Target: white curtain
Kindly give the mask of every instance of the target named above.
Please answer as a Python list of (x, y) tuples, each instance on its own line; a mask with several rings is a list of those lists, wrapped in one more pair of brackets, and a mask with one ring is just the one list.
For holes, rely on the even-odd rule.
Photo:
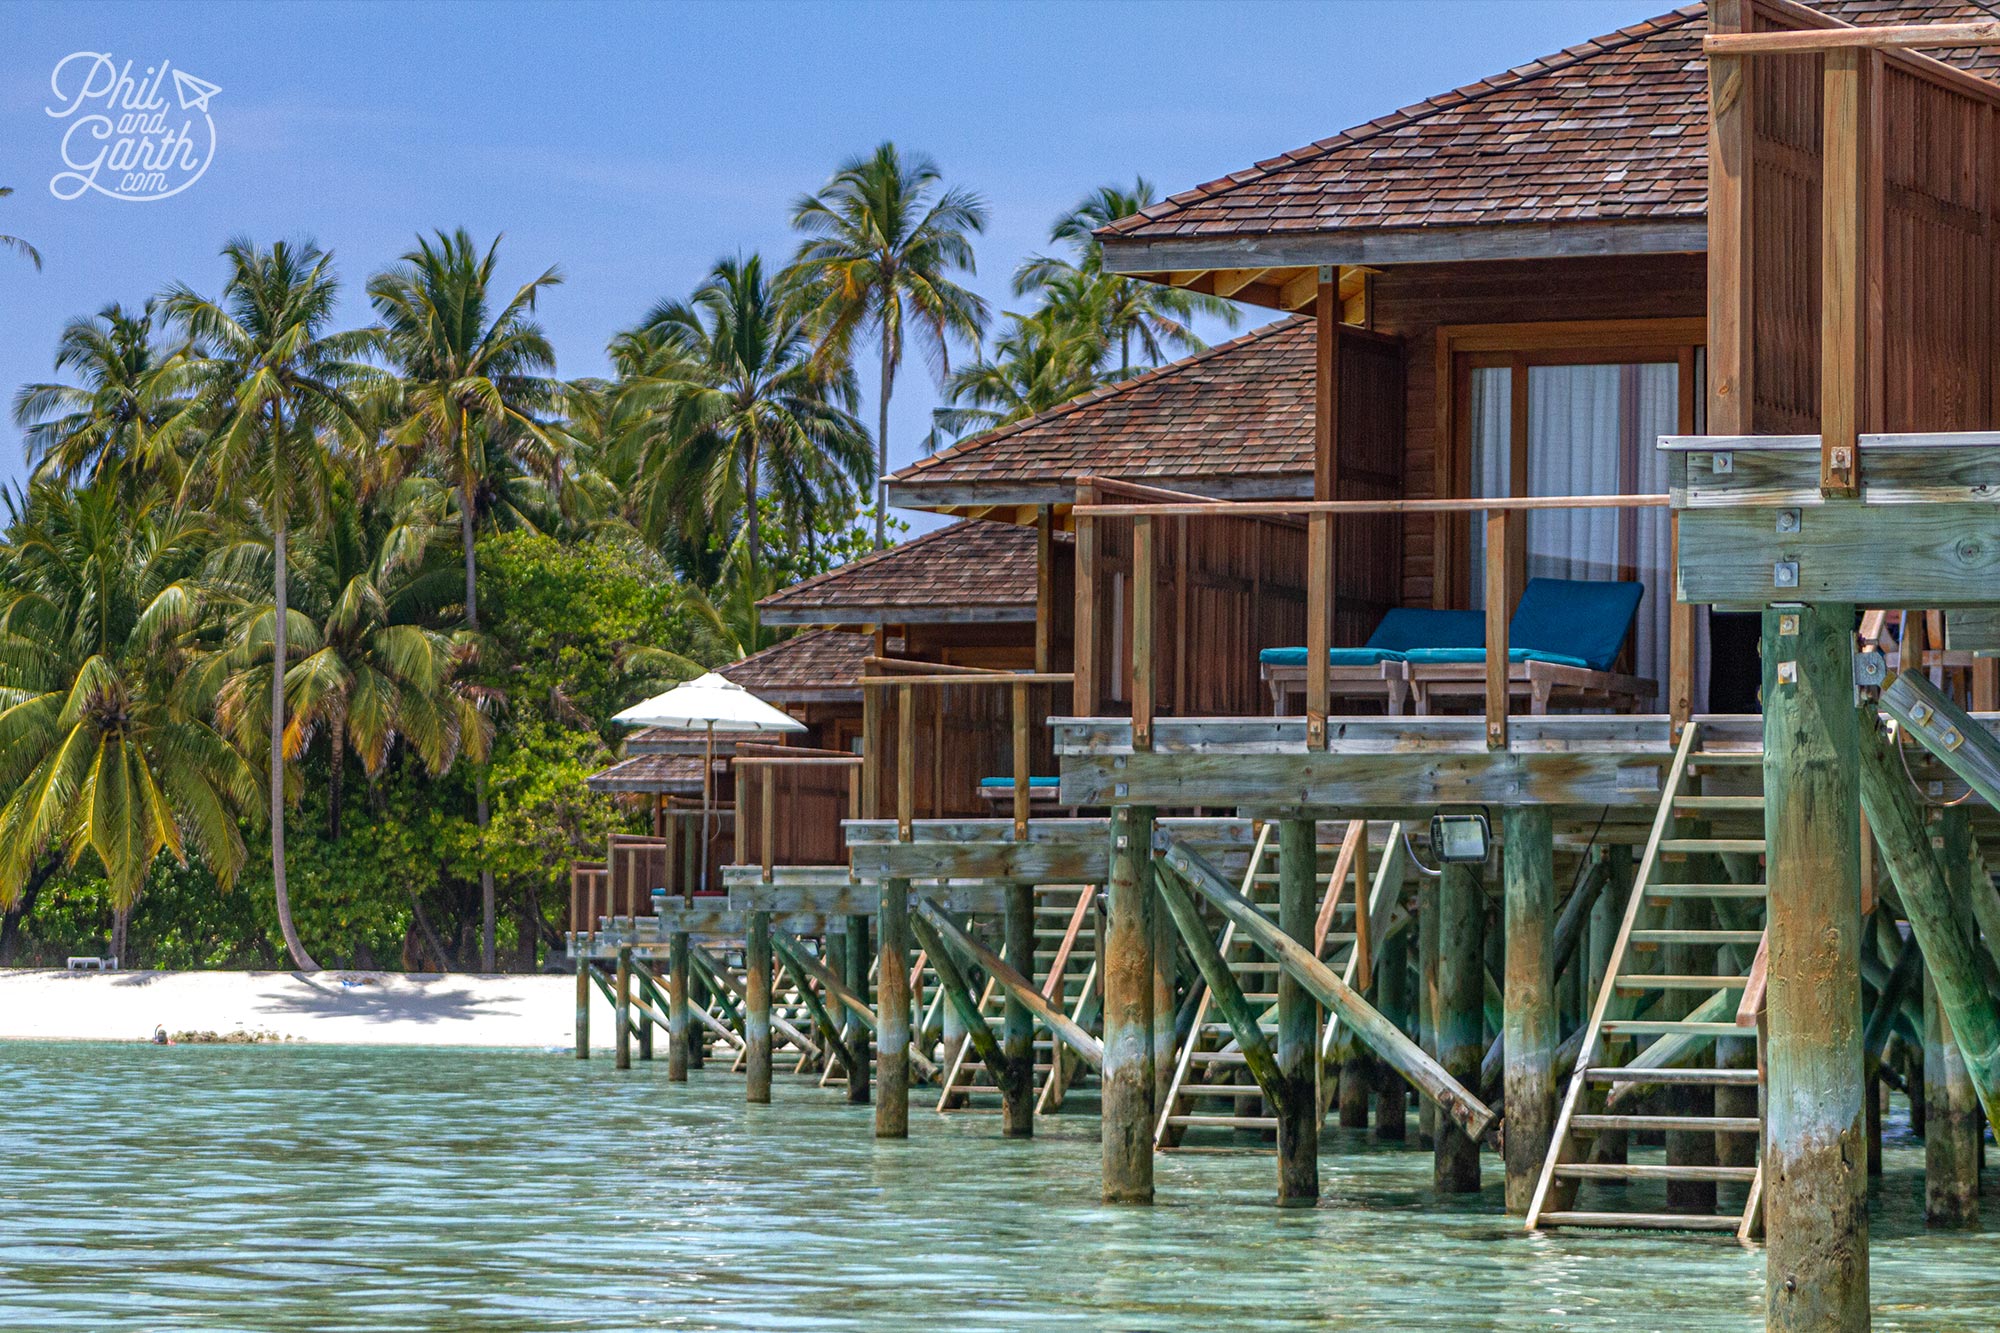
[[(1666, 461), (1657, 448), (1658, 437), (1678, 432), (1678, 364), (1670, 362), (1634, 365), (1557, 365), (1528, 367), (1527, 494), (1531, 496), (1657, 494), (1667, 490)], [(1666, 685), (1672, 581), (1669, 517), (1663, 509), (1606, 509), (1533, 512), (1527, 522), (1528, 576), (1596, 580), (1635, 579), (1646, 586), (1634, 629), (1634, 672)], [(1472, 371), (1473, 484), (1476, 496), (1510, 495), (1510, 369)], [(1706, 708), (1705, 616), (1697, 616), (1695, 709)], [(1473, 604), (1480, 605), (1483, 524), (1475, 526)]]

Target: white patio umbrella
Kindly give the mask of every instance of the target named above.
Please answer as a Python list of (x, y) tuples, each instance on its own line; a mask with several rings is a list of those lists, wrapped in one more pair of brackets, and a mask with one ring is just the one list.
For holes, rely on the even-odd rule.
[(805, 725), (719, 674), (711, 672), (617, 713), (612, 720), (632, 726), (702, 730), (706, 731), (706, 750), (703, 773), (702, 886), (704, 893), (708, 887), (709, 844), (712, 815), (714, 740), (716, 733), (796, 732), (805, 730)]

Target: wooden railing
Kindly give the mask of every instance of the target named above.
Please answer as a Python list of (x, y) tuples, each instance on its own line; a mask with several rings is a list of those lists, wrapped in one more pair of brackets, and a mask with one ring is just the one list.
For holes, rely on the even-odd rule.
[[(918, 692), (965, 688), (1009, 690), (1012, 813), (1016, 836), (1025, 836), (1032, 794), (1032, 765), (1035, 733), (1030, 702), (1033, 687), (1072, 685), (1075, 677), (1068, 673), (1002, 671), (871, 657), (864, 664), (869, 674), (860, 678), (864, 703), (863, 731), (865, 764), (861, 785), (862, 817), (882, 818), (886, 697), (893, 696), (895, 707), (895, 816), (901, 838), (910, 839), (916, 811), (918, 778), (916, 708)], [(933, 778), (933, 800), (941, 799), (941, 779)], [(934, 698), (935, 716), (942, 725), (941, 703)], [(934, 743), (936, 757), (942, 756), (943, 745)]]
[[(741, 864), (758, 864), (765, 882), (771, 881), (776, 865), (835, 865), (846, 860), (840, 819), (858, 817), (860, 810), (860, 778), (864, 758), (847, 752), (776, 745), (739, 744), (734, 760), (736, 786), (735, 843)], [(781, 801), (787, 806), (786, 820), (780, 825), (776, 815)]]
[(607, 868), (602, 861), (578, 861), (571, 865), (568, 932), (572, 946), (579, 940), (589, 941), (595, 935), (600, 906), (609, 902)]
[[(1154, 615), (1159, 573), (1156, 562), (1155, 524), (1175, 518), (1304, 518), (1309, 530), (1305, 692), (1308, 748), (1325, 748), (1330, 700), (1329, 650), (1332, 646), (1334, 526), (1342, 516), (1394, 514), (1484, 514), (1486, 521), (1484, 575), (1486, 642), (1484, 694), (1487, 745), (1495, 750), (1507, 747), (1509, 689), (1508, 630), (1515, 594), (1510, 558), (1516, 523), (1532, 512), (1591, 509), (1668, 509), (1666, 494), (1371, 501), (1188, 501), (1164, 503), (1078, 505), (1075, 517), (1091, 524), (1119, 518), (1133, 522), (1132, 641), (1132, 746), (1138, 750), (1151, 750), (1157, 701)], [(1685, 726), (1692, 707), (1692, 606), (1675, 600), (1670, 613), (1668, 703), (1676, 737)], [(1090, 574), (1080, 568), (1080, 584)]]

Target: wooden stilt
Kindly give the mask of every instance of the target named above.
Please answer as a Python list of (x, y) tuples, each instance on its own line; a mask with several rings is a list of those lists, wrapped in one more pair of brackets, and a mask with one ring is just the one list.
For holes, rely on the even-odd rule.
[[(1034, 1017), (1021, 997), (1008, 988), (1003, 1000), (1002, 1049), (1009, 1076), (1001, 1082), (1003, 1136), (1023, 1139), (1033, 1135), (1034, 1099)], [(1006, 887), (1003, 936), (1006, 960), (1027, 979), (1035, 975), (1035, 932), (1033, 886), (1012, 883)]]
[(1104, 977), (1104, 1060), (1102, 1072), (1102, 1196), (1106, 1203), (1152, 1203), (1154, 1195), (1152, 1134), (1155, 1120), (1153, 1024), (1153, 923), (1150, 809), (1122, 806), (1113, 808), (1110, 820), (1110, 872)]
[(1558, 1042), (1552, 969), (1554, 906), (1552, 826), (1546, 806), (1511, 807), (1504, 812), (1504, 985), (1505, 1188), (1507, 1212), (1526, 1216), (1552, 1136), (1555, 1105), (1554, 1053)]
[(590, 1032), (591, 962), (587, 956), (581, 956), (576, 959), (575, 983), (576, 996), (574, 1026), (575, 1058), (579, 1060), (587, 1060), (589, 1056)]
[(690, 1026), (689, 1011), (689, 939), (686, 931), (672, 931), (669, 936), (668, 981), (669, 1008), (668, 1015), (668, 1038), (669, 1042), (668, 1079), (675, 1082), (687, 1082), (689, 1067)]
[(877, 1002), (877, 1057), (879, 1089), (875, 1115), (875, 1133), (877, 1138), (907, 1138), (909, 1125), (910, 971), (908, 939), (908, 880), (884, 879), (881, 884), (878, 923)]
[(614, 1066), (621, 1070), (629, 1069), (631, 1064), (631, 951), (629, 946), (620, 946), (616, 955), (614, 1022)]
[(642, 1062), (651, 1062), (654, 1056), (653, 1045), (654, 1025), (650, 1019), (648, 1006), (635, 1006), (637, 1059)]
[(688, 980), (688, 1005), (690, 1014), (688, 1052), (688, 1066), (691, 1071), (701, 1069), (705, 1063), (708, 1034), (706, 1025), (693, 1018), (694, 1014), (708, 1012), (709, 997), (706, 982), (698, 969), (691, 969)]
[[(1179, 1009), (1177, 987), (1179, 950), (1177, 946), (1178, 933), (1173, 922), (1153, 894), (1156, 870), (1150, 858), (1141, 871), (1147, 890), (1152, 936), (1151, 960), (1153, 989), (1151, 1015), (1151, 1035), (1153, 1080), (1152, 1093), (1156, 1116), (1167, 1104), (1179, 1050)], [(1153, 841), (1153, 826), (1150, 810), (1144, 831), (1149, 847)]]
[[(1293, 973), (1281, 971), (1277, 982), (1278, 1036), (1276, 1057), (1278, 1072), (1288, 1091), (1284, 1103), (1273, 1107), (1277, 1122), (1280, 1206), (1315, 1206), (1320, 1194), (1318, 1161), (1319, 1125), (1317, 1082), (1319, 1012), (1313, 996)], [(1305, 949), (1314, 949), (1318, 892), (1316, 827), (1311, 819), (1285, 819), (1280, 825), (1278, 929)], [(1365, 908), (1365, 891), (1358, 898)]]
[[(1485, 1045), (1482, 1039), (1484, 895), (1477, 868), (1464, 864), (1446, 864), (1439, 879), (1437, 1031), (1438, 1062), (1450, 1076), (1468, 1087), (1477, 1084)], [(1480, 1185), (1480, 1146), (1450, 1116), (1440, 1116), (1434, 1128), (1434, 1185), (1441, 1194), (1477, 1193)]]
[(770, 913), (756, 910), (750, 914), (745, 948), (744, 1021), (746, 1044), (746, 1102), (767, 1105), (771, 1099), (772, 1071), (772, 957), (770, 935)]
[[(846, 921), (845, 980), (848, 990), (865, 1001), (869, 991), (870, 918), (866, 916), (849, 916)], [(869, 1103), (871, 1075), (868, 1060), (869, 1035), (861, 1018), (849, 1009), (843, 1020), (849, 1046), (857, 1056), (856, 1064), (849, 1070), (846, 1088), (847, 1102), (863, 1106)]]
[[(1418, 885), (1418, 959), (1417, 980), (1418, 1002), (1418, 1042), (1424, 1053), (1436, 1060), (1438, 1052), (1437, 1038), (1439, 878), (1423, 875)], [(1418, 1110), (1420, 1144), (1434, 1148), (1436, 1129), (1436, 1103), (1429, 1097), (1420, 1095)]]
[[(1983, 1140), (1979, 1101), (1967, 1065), (1936, 987), (1926, 969), (1924, 991), (1924, 1077), (1927, 1225), (1936, 1228), (1970, 1228), (1979, 1223), (1980, 1148)], [(1938, 812), (1934, 836), (1955, 901), (1965, 901), (1972, 890), (1968, 819), (1963, 806)]]
[(1847, 604), (1768, 607), (1763, 618), (1764, 761), (1768, 900), (1768, 1109), (1763, 1167), (1768, 1329), (1776, 1333), (1844, 1333), (1870, 1325), (1860, 991), (1859, 742), (1850, 659), (1854, 612)]
[[(1406, 931), (1390, 937), (1383, 945), (1381, 962), (1376, 971), (1378, 1006), (1386, 1017), (1400, 1028), (1408, 1025), (1409, 975)], [(1407, 1137), (1407, 1089), (1403, 1079), (1386, 1073), (1378, 1080), (1375, 1092), (1374, 1131), (1376, 1139), (1399, 1142)]]

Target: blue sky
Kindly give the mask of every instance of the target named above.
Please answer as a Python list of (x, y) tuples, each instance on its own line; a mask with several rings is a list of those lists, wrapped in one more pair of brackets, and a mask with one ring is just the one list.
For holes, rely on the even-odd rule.
[[(1338, 0), (1326, 3), (1035, 3), (275, 4), (12, 3), (0, 52), (0, 186), (0, 231), (28, 238), (43, 252), (44, 271), (0, 252), (0, 391), (49, 377), (55, 336), (65, 320), (114, 300), (135, 303), (175, 278), (213, 291), (225, 239), (311, 236), (336, 252), (357, 324), (363, 279), (408, 248), (417, 230), (464, 225), (482, 240), (504, 230), (503, 277), (517, 283), (554, 262), (568, 277), (541, 307), (566, 376), (601, 373), (605, 341), (660, 297), (686, 293), (717, 257), (741, 250), (789, 255), (788, 204), (845, 158), (886, 138), (937, 158), (951, 181), (981, 191), (992, 210), (973, 285), (1001, 310), (1016, 261), (1044, 244), (1049, 221), (1095, 185), (1145, 175), (1168, 194), (1670, 7), (1670, 0)], [(215, 85), (213, 159), (200, 179), (175, 197), (141, 202), (51, 195), (65, 123), (47, 115), (54, 66), (74, 51), (104, 52), (142, 68), (164, 60)], [(937, 394), (913, 362), (892, 400), (892, 467), (914, 458)], [(20, 437), (9, 416), (0, 428), (0, 481), (21, 475)]]

